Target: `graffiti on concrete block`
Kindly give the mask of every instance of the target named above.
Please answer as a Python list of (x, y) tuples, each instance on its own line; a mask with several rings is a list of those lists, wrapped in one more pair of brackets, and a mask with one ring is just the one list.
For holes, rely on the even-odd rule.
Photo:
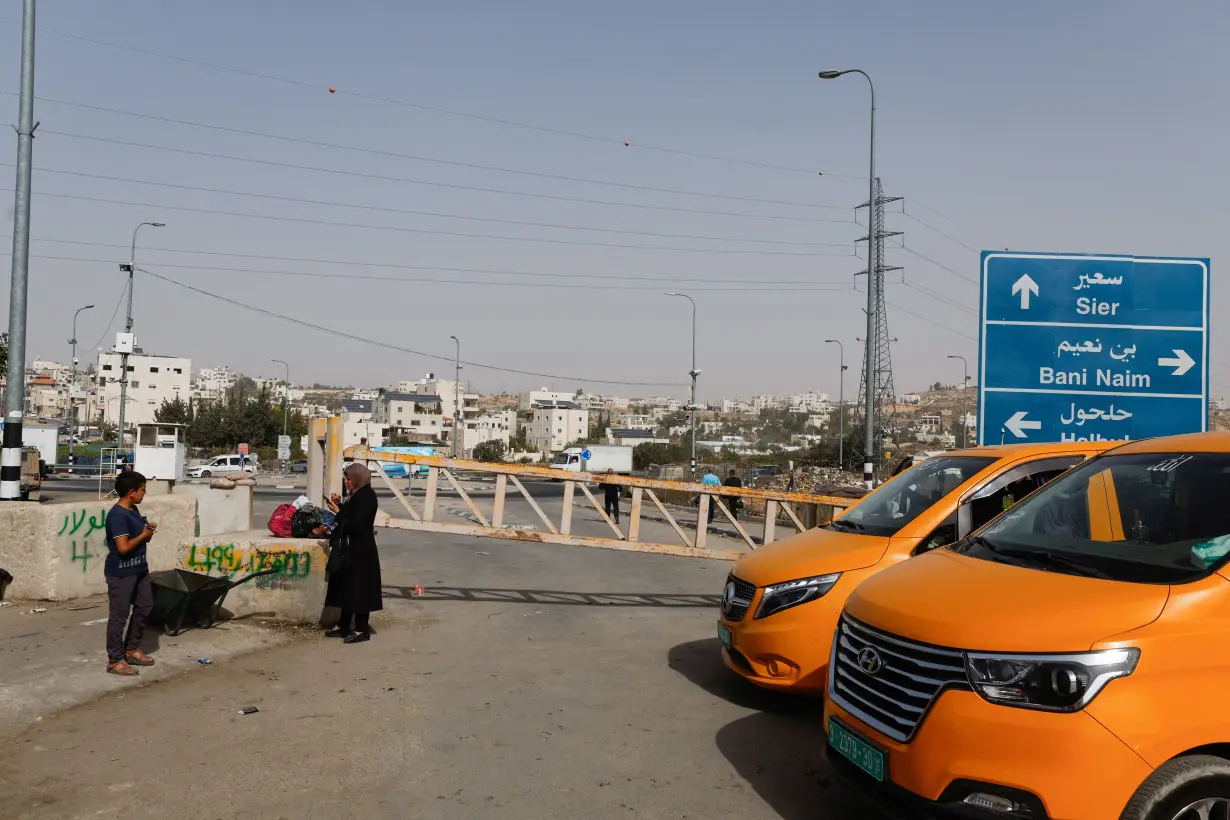
[(312, 571), (312, 555), (310, 551), (295, 549), (281, 549), (263, 550), (253, 546), (231, 543), (214, 545), (191, 545), (183, 563), (186, 569), (216, 576), (224, 575), (233, 580), (239, 577), (270, 570), (275, 571), (270, 575), (255, 580), (255, 584), (260, 588), (276, 588), (293, 581), (309, 578)]
[[(92, 512), (87, 507), (76, 510), (70, 510), (63, 516), (61, 526), (57, 533), (57, 537), (62, 553), (67, 553), (71, 564), (80, 564), (82, 574), (88, 573), (91, 559), (105, 558), (105, 548), (99, 549), (105, 542), (105, 530), (106, 508), (97, 508)], [(93, 544), (95, 551), (90, 551)]]

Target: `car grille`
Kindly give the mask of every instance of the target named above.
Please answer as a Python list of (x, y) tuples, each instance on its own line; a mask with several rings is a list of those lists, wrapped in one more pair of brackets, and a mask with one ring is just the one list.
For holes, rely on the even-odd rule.
[(911, 738), (935, 698), (946, 688), (969, 689), (963, 655), (960, 651), (910, 641), (869, 628), (844, 615), (839, 625), (831, 661), (830, 696), (841, 707), (892, 739), (904, 742)]
[(754, 585), (730, 575), (728, 579), (727, 585), (733, 583), (735, 588), (733, 598), (727, 601), (724, 588), (723, 592), (722, 613), (727, 620), (734, 622), (740, 621), (745, 617), (754, 597), (756, 589)]

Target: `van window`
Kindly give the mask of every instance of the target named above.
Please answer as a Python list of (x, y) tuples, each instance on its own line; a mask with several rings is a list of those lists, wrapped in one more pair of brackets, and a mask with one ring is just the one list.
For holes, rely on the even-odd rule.
[(959, 547), (974, 557), (1033, 565), (1055, 571), (1147, 583), (1175, 583), (1196, 579), (1225, 564), (1230, 549), (1230, 454), (1185, 453), (1110, 455), (1092, 460), (1055, 481)]
[(888, 482), (860, 501), (846, 513), (829, 525), (831, 529), (881, 536), (891, 536), (996, 460), (991, 457), (946, 456), (928, 459)]

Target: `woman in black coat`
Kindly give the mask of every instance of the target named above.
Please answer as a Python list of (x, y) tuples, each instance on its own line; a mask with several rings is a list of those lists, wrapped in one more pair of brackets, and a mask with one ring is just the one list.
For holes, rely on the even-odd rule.
[(325, 605), (338, 607), (342, 610), (337, 625), (326, 632), (326, 637), (342, 637), (347, 644), (370, 641), (369, 614), (382, 609), (382, 589), (380, 564), (375, 540), (374, 523), (378, 508), (377, 496), (370, 484), (370, 472), (366, 466), (356, 462), (348, 465), (344, 471), (344, 479), (349, 495), (344, 503), (335, 495), (329, 502), (329, 506), (336, 514), (334, 527), (330, 536), (332, 542)]

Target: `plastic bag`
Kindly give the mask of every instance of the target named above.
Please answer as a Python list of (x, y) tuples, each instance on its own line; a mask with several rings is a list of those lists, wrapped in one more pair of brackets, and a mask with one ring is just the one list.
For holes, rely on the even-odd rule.
[(335, 514), (326, 509), (320, 509), (323, 525), (327, 527), (333, 527), (335, 520)]
[(268, 522), (268, 528), (274, 536), (284, 538), (292, 537), (293, 531), (293, 524), (292, 520), (296, 512), (292, 504), (281, 504), (276, 508)]
[(292, 504), (295, 510), (299, 510), (306, 506), (310, 506), (312, 501), (305, 495), (301, 495), (292, 502)]
[(311, 537), (312, 531), (324, 524), (321, 509), (309, 504), (295, 511), (292, 520), (292, 535), (296, 538), (304, 538)]

